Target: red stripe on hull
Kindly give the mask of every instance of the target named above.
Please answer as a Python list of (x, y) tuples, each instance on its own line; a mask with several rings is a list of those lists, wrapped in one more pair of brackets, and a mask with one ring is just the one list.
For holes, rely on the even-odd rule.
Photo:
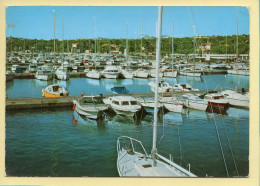
[(208, 102), (209, 107), (212, 107), (210, 106), (219, 108), (223, 109), (227, 109), (229, 107), (228, 103), (220, 103)]

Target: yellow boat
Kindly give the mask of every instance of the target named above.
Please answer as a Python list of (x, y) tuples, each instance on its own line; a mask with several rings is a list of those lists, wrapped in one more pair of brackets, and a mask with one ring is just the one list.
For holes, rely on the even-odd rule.
[(42, 96), (45, 97), (57, 97), (68, 96), (69, 94), (67, 90), (63, 87), (59, 85), (50, 85), (46, 87), (47, 88), (42, 89)]

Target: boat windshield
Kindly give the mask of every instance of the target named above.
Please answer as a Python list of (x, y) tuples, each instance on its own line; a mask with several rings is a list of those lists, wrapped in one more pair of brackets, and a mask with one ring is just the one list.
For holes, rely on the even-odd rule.
[(101, 97), (83, 97), (80, 101), (81, 104), (90, 104), (88, 103), (100, 104), (104, 102), (102, 100)]
[(122, 105), (129, 105), (129, 102), (128, 101), (124, 101), (123, 100)]
[(131, 101), (131, 105), (137, 105), (137, 101)]
[(54, 92), (58, 92), (59, 88), (58, 84), (57, 86), (53, 86), (53, 90)]

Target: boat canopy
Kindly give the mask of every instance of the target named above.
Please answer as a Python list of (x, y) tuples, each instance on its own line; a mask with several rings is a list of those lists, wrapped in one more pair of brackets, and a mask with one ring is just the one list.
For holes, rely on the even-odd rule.
[(199, 96), (200, 99), (204, 99), (204, 97), (208, 94), (217, 93), (217, 91), (209, 91)]
[(131, 92), (124, 87), (114, 87), (110, 89), (114, 92), (112, 93), (119, 94), (128, 94)]

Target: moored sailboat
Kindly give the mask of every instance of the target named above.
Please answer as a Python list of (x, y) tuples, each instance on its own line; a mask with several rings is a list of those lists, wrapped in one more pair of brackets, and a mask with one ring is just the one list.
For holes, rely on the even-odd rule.
[[(118, 155), (117, 160), (117, 168), (119, 176), (136, 177), (195, 177), (195, 175), (178, 165), (172, 161), (164, 157), (157, 152), (156, 142), (157, 136), (157, 119), (158, 93), (158, 89), (156, 89), (155, 94), (155, 99), (153, 131), (153, 145), (151, 155), (148, 155), (144, 147), (140, 141), (127, 136), (122, 136), (118, 138), (117, 143), (117, 151)], [(156, 55), (157, 62), (156, 67), (156, 83), (158, 86), (158, 80), (160, 56), (161, 36), (161, 27), (162, 11), (162, 7), (159, 7), (158, 30), (158, 35)]]

